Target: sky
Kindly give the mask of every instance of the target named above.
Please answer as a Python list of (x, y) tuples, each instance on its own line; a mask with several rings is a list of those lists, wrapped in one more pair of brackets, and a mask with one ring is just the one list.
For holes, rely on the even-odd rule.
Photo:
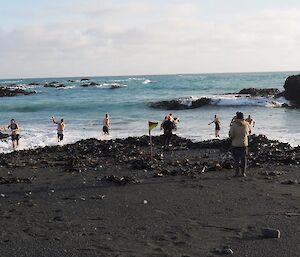
[(105, 0), (0, 0), (0, 78), (17, 78), (128, 75), (200, 73), (278, 71), (297, 71), (300, 66), (300, 0), (254, 0), (250, 1), (224, 0), (184, 0), (132, 0)]

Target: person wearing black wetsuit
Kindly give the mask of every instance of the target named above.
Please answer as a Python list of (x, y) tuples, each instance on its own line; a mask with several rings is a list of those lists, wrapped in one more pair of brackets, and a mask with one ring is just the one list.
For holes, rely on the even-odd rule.
[(215, 136), (216, 138), (220, 138), (220, 129), (221, 131), (220, 124), (220, 120), (217, 116), (216, 114), (214, 117), (214, 120), (207, 125), (209, 125), (213, 123), (215, 123)]
[(171, 118), (169, 115), (168, 118), (163, 122), (162, 127), (164, 131), (164, 145), (168, 147), (169, 146), (170, 146), (171, 139), (172, 135), (172, 130), (174, 129), (174, 125), (172, 121), (171, 122)]
[(11, 129), (11, 137), (13, 150), (17, 149), (16, 148), (19, 144), (19, 137), (20, 139), (19, 131), (19, 127), (15, 120), (13, 119), (11, 119), (11, 123), (8, 127), (8, 129)]

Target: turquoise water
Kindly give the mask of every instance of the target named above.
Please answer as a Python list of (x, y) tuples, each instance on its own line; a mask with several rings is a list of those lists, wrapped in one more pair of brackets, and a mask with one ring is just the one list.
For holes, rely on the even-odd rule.
[[(265, 134), (269, 137), (296, 145), (300, 144), (300, 111), (276, 108), (276, 103), (269, 99), (262, 99), (236, 98), (226, 93), (237, 92), (243, 88), (253, 87), (260, 88), (276, 87), (282, 90), (285, 79), (296, 72), (282, 72), (278, 73), (255, 73), (221, 74), (172, 75), (142, 76), (102, 77), (90, 77), (90, 82), (81, 82), (79, 78), (28, 79), (16, 80), (0, 80), (0, 86), (11, 84), (30, 90), (35, 90), (39, 93), (34, 95), (1, 98), (0, 119), (0, 127), (7, 126), (11, 118), (15, 118), (21, 127), (22, 143), (21, 148), (29, 148), (56, 144), (56, 128), (51, 120), (51, 116), (65, 119), (66, 124), (65, 143), (70, 143), (85, 138), (95, 137), (101, 138), (102, 120), (105, 113), (110, 113), (112, 130), (110, 135), (114, 138), (118, 137), (139, 136), (147, 133), (147, 120), (160, 121), (169, 111), (151, 109), (147, 104), (152, 101), (167, 100), (178, 98), (199, 97), (206, 96), (215, 98), (215, 104), (197, 109), (190, 110), (172, 111), (173, 115), (180, 117), (177, 134), (196, 140), (210, 139), (214, 137), (214, 127), (206, 125), (213, 119), (214, 114), (220, 115), (222, 124), (221, 137), (227, 137), (230, 120), (236, 111), (242, 111), (246, 115), (251, 114), (257, 122), (255, 133)], [(67, 88), (45, 88), (41, 85), (37, 86), (27, 86), (32, 82), (43, 83), (57, 81), (65, 84)], [(0, 142), (1, 151), (7, 152), (11, 150), (11, 146), (6, 142)], [(96, 82), (99, 86), (82, 87), (81, 84)], [(117, 84), (121, 87), (116, 89), (110, 89), (111, 85)], [(155, 129), (152, 134), (156, 135), (161, 133), (159, 129)], [(75, 80), (75, 82), (68, 82), (69, 79)]]

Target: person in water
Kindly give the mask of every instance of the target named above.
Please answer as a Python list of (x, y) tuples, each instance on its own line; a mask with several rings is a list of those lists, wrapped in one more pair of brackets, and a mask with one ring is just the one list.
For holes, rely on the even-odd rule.
[(240, 163), (242, 168), (242, 173), (241, 175), (245, 177), (246, 176), (247, 160), (247, 149), (248, 145), (249, 127), (248, 123), (244, 120), (244, 118), (243, 113), (239, 112), (236, 116), (235, 120), (230, 128), (229, 135), (230, 140), (231, 138), (232, 153), (234, 161), (235, 171), (235, 176), (239, 176), (240, 167)]
[(248, 118), (244, 120), (249, 124), (250, 131), (249, 132), (250, 135), (253, 131), (253, 129), (255, 126), (256, 121), (250, 116), (252, 115), (248, 115)]
[(57, 134), (58, 142), (62, 141), (64, 137), (64, 132), (65, 126), (63, 118), (62, 120), (61, 118), (60, 122), (55, 121), (54, 117), (52, 117), (52, 119), (53, 123), (57, 124)]
[(110, 123), (109, 115), (107, 114), (105, 114), (105, 116), (102, 123), (103, 123), (103, 131), (104, 135), (109, 135)]
[(216, 138), (220, 138), (220, 128), (221, 130), (220, 125), (220, 120), (217, 116), (217, 115), (214, 116), (214, 120), (207, 125), (212, 125), (210, 124), (215, 123), (215, 136)]
[(15, 120), (16, 119), (11, 119), (11, 124), (7, 128), (11, 130), (11, 137), (13, 150), (16, 150), (16, 147), (19, 146), (19, 140), (20, 136), (19, 131), (19, 127)]

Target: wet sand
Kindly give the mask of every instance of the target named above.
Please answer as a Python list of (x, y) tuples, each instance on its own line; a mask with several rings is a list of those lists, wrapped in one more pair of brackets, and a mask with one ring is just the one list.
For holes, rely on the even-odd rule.
[[(1, 256), (38, 256), (181, 256), (220, 256), (230, 249), (235, 256), (265, 257), (270, 256), (298, 256), (300, 251), (300, 193), (298, 181), (300, 181), (300, 149), (291, 147), (262, 138), (255, 141), (250, 148), (249, 169), (246, 178), (234, 177), (227, 141), (212, 141), (204, 143), (193, 143), (188, 140), (177, 138), (173, 139), (173, 146), (167, 151), (162, 149), (159, 138), (154, 139), (155, 162), (152, 169), (149, 165), (149, 150), (147, 137), (110, 141), (85, 140), (72, 145), (17, 152), (0, 156), (0, 223), (1, 227), (0, 240)], [(281, 230), (281, 239), (266, 239), (261, 236), (261, 227), (275, 228)]]

